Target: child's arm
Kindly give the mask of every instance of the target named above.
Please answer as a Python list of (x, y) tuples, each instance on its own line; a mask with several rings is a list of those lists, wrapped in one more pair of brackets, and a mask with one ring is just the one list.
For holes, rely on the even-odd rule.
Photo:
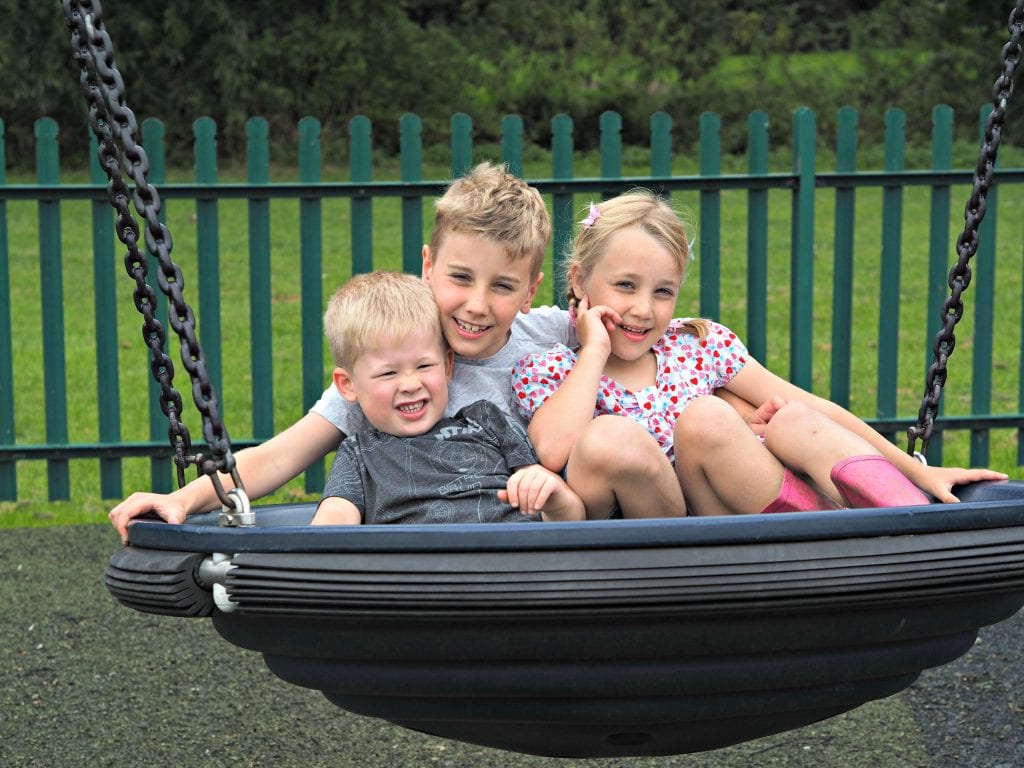
[(584, 506), (578, 495), (572, 491), (561, 477), (540, 465), (535, 464), (520, 468), (510, 476), (505, 491), (499, 491), (499, 498), (517, 508), (525, 515), (540, 513), (543, 521), (585, 520)]
[(801, 402), (823, 413), (837, 423), (861, 437), (875, 448), (917, 486), (941, 502), (959, 501), (950, 491), (954, 485), (976, 481), (1006, 479), (1005, 474), (986, 469), (967, 469), (955, 467), (929, 467), (919, 462), (847, 410), (839, 405), (810, 393), (770, 372), (753, 359), (748, 359), (744, 366), (726, 386), (729, 391), (760, 408), (774, 397)]
[(558, 388), (532, 416), (527, 432), (543, 466), (558, 472), (565, 466), (572, 448), (581, 432), (594, 419), (594, 408), (600, 380), (611, 349), (609, 333), (614, 324), (622, 321), (614, 311), (604, 306), (590, 307), (585, 297), (578, 307), (577, 334), (581, 344), (575, 364)]
[(361, 525), (361, 515), (358, 508), (349, 500), (335, 496), (322, 498), (310, 525)]
[[(336, 448), (344, 436), (330, 421), (314, 413), (308, 413), (293, 425), (261, 444), (238, 452), (235, 457), (238, 470), (250, 499), (256, 499), (275, 490), (303, 471), (315, 461)], [(204, 475), (168, 495), (148, 492), (136, 492), (113, 508), (108, 516), (124, 543), (127, 543), (127, 525), (132, 519), (151, 511), (168, 523), (182, 523), (188, 515), (218, 508), (220, 503), (210, 479)], [(234, 487), (229, 476), (220, 476), (226, 490)]]

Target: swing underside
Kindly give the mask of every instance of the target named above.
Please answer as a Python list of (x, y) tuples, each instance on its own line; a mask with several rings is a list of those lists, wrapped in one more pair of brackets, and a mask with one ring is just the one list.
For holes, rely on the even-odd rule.
[[(819, 721), (907, 688), (924, 669), (950, 662), (971, 649), (979, 628), (1011, 617), (1024, 603), (1024, 482), (981, 483), (957, 490), (962, 504), (752, 516), (523, 525), (308, 527), (312, 504), (260, 507), (254, 528), (221, 528), (212, 512), (181, 526), (142, 521), (129, 527), (131, 544), (114, 555), (106, 571), (107, 586), (119, 601), (140, 611), (186, 616), (211, 615), (217, 632), (238, 647), (262, 652), (270, 670), (289, 683), (318, 689), (343, 709), (435, 735), (518, 752), (567, 757), (666, 755), (715, 749)], [(218, 567), (213, 552), (230, 556)]]

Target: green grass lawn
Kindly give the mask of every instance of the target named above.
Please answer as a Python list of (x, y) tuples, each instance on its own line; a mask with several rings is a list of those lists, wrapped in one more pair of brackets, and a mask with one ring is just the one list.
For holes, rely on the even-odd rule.
[[(923, 389), (926, 354), (931, 342), (925, 331), (925, 282), (928, 240), (929, 189), (913, 187), (904, 192), (903, 205), (901, 310), (899, 329), (879, 328), (878, 285), (882, 193), (868, 189), (858, 191), (854, 292), (852, 411), (864, 417), (875, 415), (878, 336), (897, 332), (900, 346), (898, 415), (915, 416)], [(11, 201), (7, 205), (15, 381), (16, 443), (45, 444), (44, 379), (42, 364), (38, 218), (35, 203)], [(62, 205), (61, 224), (70, 443), (98, 440), (90, 204), (71, 202)], [(247, 202), (225, 201), (219, 205), (224, 387), (221, 393), (223, 415), (232, 437), (252, 435), (248, 331)], [(277, 199), (271, 206), (275, 429), (280, 430), (301, 416), (298, 202)], [(1024, 223), (1024, 188), (1008, 185), (1000, 190), (996, 293), (996, 335), (991, 413), (1019, 412)], [(22, 461), (18, 467), (18, 502), (0, 503), (0, 527), (102, 521), (114, 500), (101, 500), (96, 459), (71, 461), (72, 502), (48, 502), (45, 461)], [(140, 320), (130, 299), (132, 285), (119, 269), (118, 331), (123, 440), (148, 440), (146, 352), (139, 337)], [(789, 332), (790, 192), (770, 193), (768, 367), (788, 376)], [(834, 192), (821, 190), (816, 200), (815, 261), (814, 392), (828, 396), (830, 367)], [(746, 338), (746, 192), (722, 193), (721, 320)], [(350, 204), (346, 199), (323, 201), (324, 300), (350, 273)], [(195, 206), (189, 201), (166, 202), (167, 223), (174, 237), (174, 254), (185, 276), (185, 296), (197, 307)], [(967, 292), (967, 313), (959, 327), (946, 393), (946, 413), (971, 413), (972, 294)], [(374, 200), (374, 266), (400, 268), (399, 201)], [(990, 465), (1018, 477), (1016, 435), (1009, 429), (992, 432)], [(151, 487), (148, 459), (124, 459), (124, 493)], [(699, 314), (700, 254), (679, 298), (678, 315)], [(948, 434), (944, 464), (969, 464), (967, 434)], [(959, 234), (968, 188), (954, 188), (949, 243)], [(177, 383), (186, 400), (186, 421), (195, 436), (202, 429), (188, 397), (187, 375), (179, 366)], [(646, 152), (626, 151), (624, 176), (648, 173)], [(311, 498), (296, 479), (272, 497), (274, 502)], [(574, 168), (578, 177), (599, 176), (599, 158), (583, 155)], [(527, 178), (549, 178), (551, 162), (541, 155), (524, 169)], [(699, 222), (697, 193), (676, 194), (675, 202)], [(956, 167), (973, 167), (977, 148), (958, 147)], [(1007, 149), (1002, 159), (1002, 167), (1024, 167), (1024, 153)], [(446, 167), (425, 167), (424, 179), (447, 179)], [(550, 268), (537, 303), (552, 303)], [(395, 178), (397, 169), (389, 164), (375, 170), (374, 179)], [(679, 157), (674, 172), (694, 173), (692, 158)], [(745, 169), (745, 159), (725, 159), (725, 173)], [(294, 169), (275, 169), (274, 181), (294, 181)], [(324, 180), (348, 178), (345, 170), (326, 168)], [(784, 151), (773, 162), (773, 169), (790, 170)], [(228, 168), (219, 174), (222, 182), (245, 176)], [(424, 201), (425, 228), (433, 221), (430, 201)], [(818, 158), (821, 171), (833, 168), (827, 155)], [(575, 207), (584, 209), (589, 196), (577, 194)], [(325, 386), (331, 362), (324, 349)], [(32, 182), (29, 178), (8, 178), (9, 183)], [(187, 174), (176, 173), (171, 180), (187, 181)]]

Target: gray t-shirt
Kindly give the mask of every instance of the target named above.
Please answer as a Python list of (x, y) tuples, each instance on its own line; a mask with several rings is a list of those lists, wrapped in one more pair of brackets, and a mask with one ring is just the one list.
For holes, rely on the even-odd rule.
[(444, 417), (426, 434), (409, 437), (397, 437), (368, 428), (346, 438), (337, 451), (322, 497), (341, 497), (350, 501), (359, 509), (364, 524), (505, 522), (535, 519), (498, 500), (497, 491), (505, 488), (509, 476), (519, 467), (537, 463), (537, 458), (521, 426), (490, 402), (480, 401), (463, 408), (453, 417)]
[[(509, 340), (496, 354), (489, 358), (475, 359), (456, 356), (449, 388), (449, 402), (445, 415), (452, 415), (467, 405), (479, 400), (489, 400), (521, 424), (526, 424), (521, 411), (514, 405), (511, 378), (513, 367), (528, 354), (541, 353), (560, 343), (572, 348), (578, 343), (567, 311), (556, 307), (538, 307), (525, 314), (520, 313), (511, 328)], [(358, 405), (346, 401), (332, 384), (310, 410), (331, 422), (345, 435), (351, 435), (369, 426)]]

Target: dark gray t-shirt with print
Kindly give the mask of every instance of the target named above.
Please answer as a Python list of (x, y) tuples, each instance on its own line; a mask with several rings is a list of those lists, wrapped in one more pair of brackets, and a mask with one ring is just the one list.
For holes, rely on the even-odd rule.
[(346, 438), (338, 448), (322, 497), (342, 497), (352, 502), (360, 510), (364, 524), (405, 523), (464, 523), (530, 520), (508, 504), (498, 501), (497, 491), (505, 488), (509, 476), (520, 467), (539, 462), (521, 424), (490, 402), (482, 400), (465, 407), (451, 417), (444, 417), (427, 434), (411, 437), (395, 437), (369, 427)]

